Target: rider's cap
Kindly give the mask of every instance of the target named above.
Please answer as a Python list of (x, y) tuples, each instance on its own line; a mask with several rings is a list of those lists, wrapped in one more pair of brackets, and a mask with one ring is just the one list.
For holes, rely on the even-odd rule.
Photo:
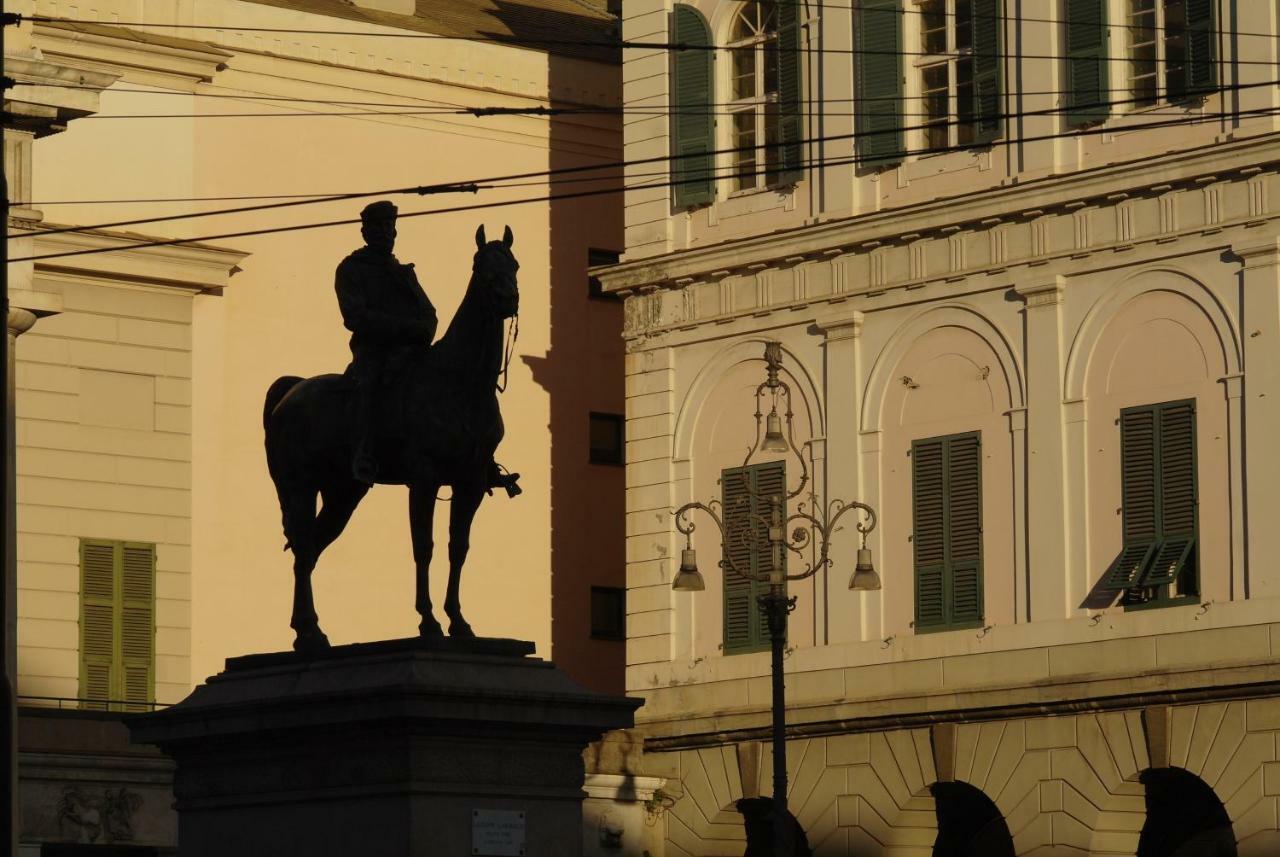
[(361, 219), (364, 224), (391, 219), (395, 219), (397, 215), (398, 210), (394, 203), (386, 200), (381, 200), (368, 205), (361, 211)]

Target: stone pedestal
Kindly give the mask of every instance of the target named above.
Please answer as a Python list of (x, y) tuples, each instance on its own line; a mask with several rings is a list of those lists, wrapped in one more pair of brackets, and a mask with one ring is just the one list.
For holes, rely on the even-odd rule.
[(179, 817), (179, 844), (183, 857), (351, 857), (404, 857), (519, 854), (525, 857), (563, 857), (582, 854), (583, 748), (608, 730), (630, 726), (641, 701), (587, 692), (548, 662), (531, 657), (533, 644), (506, 640), (407, 640), (337, 647), (321, 658), (302, 658), (291, 653), (237, 657), (177, 706), (128, 720), (134, 742), (157, 745), (176, 762), (174, 789)]

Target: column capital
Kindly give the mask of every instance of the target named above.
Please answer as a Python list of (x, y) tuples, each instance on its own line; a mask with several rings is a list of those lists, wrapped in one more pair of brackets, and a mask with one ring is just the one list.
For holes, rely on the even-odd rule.
[(35, 324), (37, 317), (35, 313), (20, 307), (11, 306), (8, 311), (7, 322), (7, 331), (9, 336), (15, 338), (26, 332)]
[(1065, 277), (1058, 275), (1046, 279), (1022, 285), (1015, 285), (1014, 290), (1024, 301), (1028, 308), (1056, 305), (1060, 303), (1065, 285)]
[(856, 339), (860, 337), (864, 320), (864, 313), (856, 310), (831, 320), (817, 322), (816, 327), (823, 333), (826, 343), (849, 339)]
[(1280, 238), (1273, 238), (1256, 244), (1248, 244), (1232, 245), (1231, 252), (1241, 260), (1245, 269), (1276, 266), (1280, 263)]

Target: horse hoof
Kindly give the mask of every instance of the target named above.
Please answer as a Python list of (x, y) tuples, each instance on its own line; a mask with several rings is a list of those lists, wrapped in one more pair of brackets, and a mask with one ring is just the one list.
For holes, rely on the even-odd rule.
[(460, 619), (456, 619), (450, 622), (449, 631), (450, 637), (473, 638), (476, 636), (472, 628), (465, 620)]
[(293, 647), (295, 651), (304, 654), (316, 654), (324, 652), (330, 649), (330, 644), (326, 635), (318, 631), (313, 633), (299, 634), (294, 641)]
[(423, 621), (419, 626), (419, 635), (424, 638), (442, 638), (444, 634), (443, 628), (437, 621), (433, 619)]

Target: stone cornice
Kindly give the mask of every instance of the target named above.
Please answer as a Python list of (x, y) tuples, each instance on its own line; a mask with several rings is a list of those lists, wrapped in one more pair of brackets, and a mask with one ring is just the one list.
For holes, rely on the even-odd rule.
[(35, 24), (33, 33), (35, 42), (46, 56), (80, 67), (122, 75), (131, 70), (143, 71), (191, 83), (212, 81), (213, 77), (234, 54), (201, 42), (167, 37), (114, 26), (59, 21)]
[(78, 231), (35, 236), (33, 256), (96, 249), (121, 248), (115, 251), (35, 261), (35, 275), (58, 275), (84, 277), (99, 281), (167, 287), (199, 293), (220, 293), (249, 254), (228, 248), (204, 244), (190, 244), (130, 247), (141, 240), (155, 240), (152, 236), (102, 231)]
[(120, 75), (77, 68), (25, 57), (5, 55), (4, 60), (5, 74), (15, 79), (15, 86), (5, 94), (4, 108), (11, 116), (12, 127), (29, 131), (40, 137), (63, 130), (68, 121), (98, 112), (100, 92), (118, 79)]
[(942, 238), (960, 230), (987, 231), (996, 226), (1040, 220), (1048, 215), (1066, 215), (1087, 207), (1114, 205), (1123, 200), (1168, 193), (1175, 190), (1200, 188), (1210, 183), (1247, 179), (1264, 169), (1280, 168), (1280, 134), (1269, 134), (1191, 152), (1183, 152), (1085, 171), (1055, 175), (1009, 187), (1002, 187), (904, 208), (883, 211), (626, 262), (596, 271), (607, 291), (628, 293), (645, 286), (672, 287), (679, 280), (710, 280), (756, 266), (783, 266), (786, 259), (826, 259), (834, 248), (862, 249), (910, 243), (905, 236)]

